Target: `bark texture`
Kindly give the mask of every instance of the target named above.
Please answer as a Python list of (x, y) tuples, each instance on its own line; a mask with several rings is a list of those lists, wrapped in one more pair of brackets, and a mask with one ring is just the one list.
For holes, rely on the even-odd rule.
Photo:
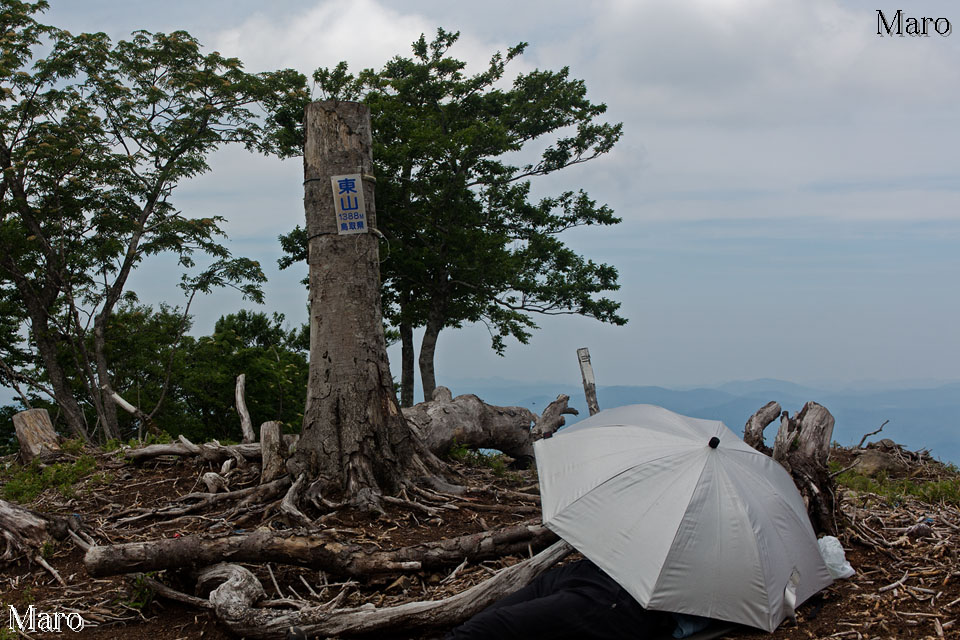
[(260, 429), (260, 440), (262, 456), (261, 484), (268, 483), (286, 474), (286, 449), (282, 436), (280, 423), (276, 421), (271, 421), (263, 424)]
[[(309, 240), (309, 275), (311, 331), (309, 380), (302, 435), (290, 468), (296, 475), (303, 471), (323, 485), (340, 490), (355, 503), (375, 508), (379, 494), (395, 491), (409, 479), (431, 471), (420, 451), (426, 452), (404, 420), (392, 386), (381, 315), (378, 242), (374, 233), (338, 235), (331, 182), (331, 176), (350, 174), (372, 175), (371, 133), (368, 107), (359, 103), (330, 101), (309, 104), (305, 116), (306, 136), (304, 154), (306, 224)], [(360, 180), (366, 207), (367, 227), (376, 229), (373, 180)]]
[(453, 398), (449, 389), (443, 386), (437, 386), (431, 400), (403, 410), (404, 415), (430, 450), (436, 455), (442, 457), (448, 455), (454, 445), (460, 445), (475, 449), (479, 448), (496, 449), (516, 459), (533, 459), (533, 442), (552, 433), (564, 424), (563, 414), (577, 414), (576, 410), (567, 406), (569, 396), (561, 395), (545, 409), (542, 417), (523, 407), (511, 406), (506, 407), (487, 404), (475, 395), (467, 394)]
[(813, 401), (807, 403), (792, 419), (787, 411), (782, 413), (781, 422), (772, 450), (763, 444), (763, 429), (771, 423), (780, 412), (780, 405), (774, 402), (768, 403), (750, 418), (745, 427), (745, 441), (756, 449), (769, 455), (782, 464), (791, 475), (806, 504), (811, 523), (817, 534), (837, 535), (842, 517), (838, 512), (834, 492), (834, 485), (829, 473), (828, 459), (835, 419), (827, 409)]
[(247, 443), (255, 442), (256, 440), (251, 417), (245, 401), (245, 374), (240, 374), (237, 378), (235, 388), (235, 400), (236, 408), (241, 420), (242, 442)]
[(533, 455), (531, 428), (538, 416), (527, 409), (520, 407), (503, 407), (486, 404), (474, 394), (461, 395), (454, 398), (448, 388), (439, 385), (435, 390), (431, 401), (421, 403), (403, 411), (405, 417), (415, 427), (429, 449), (437, 455), (446, 456), (455, 444), (462, 445), (472, 448), (489, 448), (499, 450), (514, 458)]
[(776, 419), (781, 413), (781, 405), (775, 401), (771, 401), (765, 405), (749, 418), (745, 426), (744, 435), (744, 441), (753, 448), (768, 455), (772, 455), (772, 449), (765, 445), (763, 434), (764, 429)]
[(70, 529), (75, 527), (75, 523), (66, 518), (51, 516), (4, 501), (0, 499), (0, 539), (3, 543), (2, 555), (0, 553), (0, 567), (22, 555), (34, 556), (43, 543), (51, 538), (62, 539), (66, 537)]
[(555, 540), (557, 536), (541, 525), (523, 524), (503, 529), (407, 547), (391, 551), (380, 551), (376, 547), (341, 543), (328, 536), (281, 535), (268, 531), (210, 539), (193, 536), (92, 547), (87, 551), (84, 560), (88, 572), (92, 577), (178, 568), (197, 568), (225, 561), (258, 563), (273, 562), (309, 567), (344, 576), (359, 577), (399, 571), (418, 571), (456, 564), (464, 559), (478, 561), (514, 553), (526, 553), (528, 546), (540, 547)]
[(19, 443), (21, 461), (26, 464), (38, 457), (60, 451), (58, 439), (47, 410), (42, 408), (38, 408), (19, 412), (13, 416), (13, 422), (17, 439)]

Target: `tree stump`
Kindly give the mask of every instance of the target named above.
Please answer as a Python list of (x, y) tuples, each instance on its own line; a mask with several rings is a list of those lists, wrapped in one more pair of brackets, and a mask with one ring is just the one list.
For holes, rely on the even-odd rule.
[(781, 415), (781, 425), (775, 438), (772, 450), (764, 445), (762, 432), (764, 428), (772, 422), (780, 411), (780, 405), (774, 402), (768, 403), (749, 419), (745, 427), (744, 440), (756, 449), (771, 456), (787, 469), (804, 500), (814, 531), (819, 534), (837, 535), (841, 515), (837, 513), (833, 484), (827, 464), (835, 419), (826, 408), (813, 401), (807, 403), (792, 419), (786, 411)]
[(13, 421), (17, 438), (20, 445), (20, 456), (23, 463), (27, 464), (35, 458), (60, 451), (57, 435), (53, 428), (52, 422), (46, 409), (38, 408), (19, 412), (13, 416)]
[(261, 425), (260, 434), (262, 457), (261, 484), (266, 484), (286, 474), (285, 457), (286, 449), (281, 432), (281, 423), (274, 421), (270, 421)]

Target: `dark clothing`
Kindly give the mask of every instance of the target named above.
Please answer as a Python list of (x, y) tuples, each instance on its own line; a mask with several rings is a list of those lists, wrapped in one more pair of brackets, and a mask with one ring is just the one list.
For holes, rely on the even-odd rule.
[(575, 640), (645, 640), (664, 630), (670, 623), (668, 614), (647, 611), (616, 582), (588, 560), (582, 560), (546, 571), (524, 588), (503, 598), (452, 631), (444, 640), (536, 640)]

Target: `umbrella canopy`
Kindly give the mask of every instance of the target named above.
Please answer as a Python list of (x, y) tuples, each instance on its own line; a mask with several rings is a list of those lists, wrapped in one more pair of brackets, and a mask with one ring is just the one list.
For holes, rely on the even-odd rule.
[(793, 608), (831, 583), (801, 496), (788, 473), (778, 462), (748, 446), (721, 422), (690, 418), (653, 405), (633, 405), (602, 411), (535, 444), (544, 524), (603, 569), (646, 608), (705, 616), (740, 623), (772, 631), (793, 612)]

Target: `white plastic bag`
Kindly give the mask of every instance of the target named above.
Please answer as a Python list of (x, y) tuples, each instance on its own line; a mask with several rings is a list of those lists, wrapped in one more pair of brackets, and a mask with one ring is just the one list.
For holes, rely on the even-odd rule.
[(833, 579), (848, 578), (856, 573), (855, 571), (847, 560), (842, 546), (840, 542), (836, 537), (830, 536), (823, 536), (818, 541), (821, 554)]

